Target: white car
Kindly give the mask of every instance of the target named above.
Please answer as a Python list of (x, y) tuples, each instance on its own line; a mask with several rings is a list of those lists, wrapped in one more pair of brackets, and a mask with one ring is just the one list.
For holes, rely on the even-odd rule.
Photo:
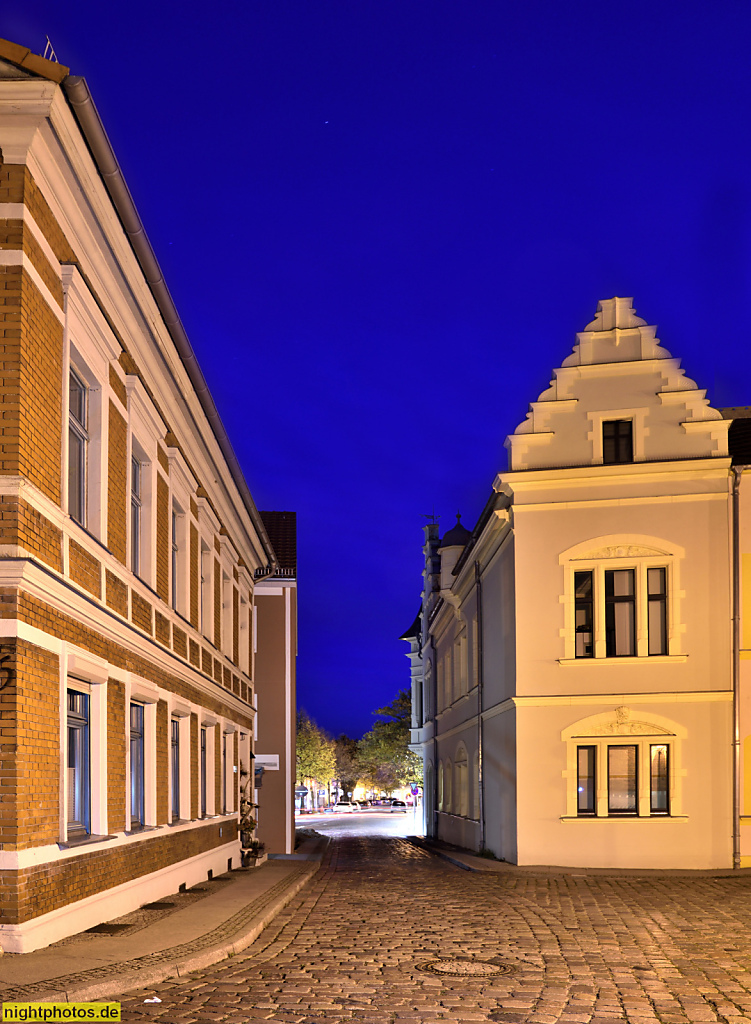
[(334, 813), (339, 812), (354, 812), (360, 809), (357, 804), (348, 800), (340, 800), (334, 805), (333, 809)]

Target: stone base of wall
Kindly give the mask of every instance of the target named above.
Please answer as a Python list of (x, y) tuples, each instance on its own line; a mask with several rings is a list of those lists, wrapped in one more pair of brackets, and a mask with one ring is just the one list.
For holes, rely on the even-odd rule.
[[(241, 866), (240, 844), (237, 838), (224, 844), (140, 877), (125, 881), (118, 885), (19, 924), (0, 924), (0, 947), (4, 952), (23, 953), (42, 948), (59, 940), (133, 911), (143, 905), (176, 893), (183, 884), (188, 888), (207, 880), (210, 871), (215, 878), (226, 872), (231, 859), (233, 869)], [(26, 872), (3, 872), (4, 875), (22, 875)], [(82, 873), (86, 869), (75, 860), (72, 865), (78, 864)], [(55, 864), (46, 867), (54, 874)]]

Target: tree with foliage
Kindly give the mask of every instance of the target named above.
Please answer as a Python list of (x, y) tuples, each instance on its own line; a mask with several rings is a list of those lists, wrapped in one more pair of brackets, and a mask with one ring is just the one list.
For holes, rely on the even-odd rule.
[(344, 793), (353, 793), (361, 774), (361, 770), (358, 741), (350, 738), (345, 734), (341, 734), (335, 741), (336, 776)]
[(305, 780), (312, 779), (327, 786), (336, 775), (336, 766), (334, 741), (328, 738), (325, 733), (310, 717), (304, 710), (299, 710), (297, 717), (297, 728), (296, 743), (297, 783), (302, 784)]
[(369, 732), (364, 735), (359, 744), (361, 773), (373, 786), (389, 793), (398, 787), (414, 783), (422, 786), (422, 762), (418, 755), (409, 750), (411, 715), (411, 696), (407, 689), (400, 691), (390, 704), (373, 712), (381, 718)]

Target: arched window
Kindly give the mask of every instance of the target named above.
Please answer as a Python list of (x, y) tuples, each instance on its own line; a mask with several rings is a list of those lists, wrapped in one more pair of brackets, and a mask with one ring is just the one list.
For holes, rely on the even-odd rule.
[(444, 801), (443, 810), (447, 813), (452, 813), (453, 806), (452, 801), (452, 764), (451, 759), (447, 759), (445, 767), (444, 778)]
[(456, 751), (454, 767), (454, 797), (455, 803), (454, 812), (460, 816), (467, 817), (469, 813), (468, 762), (466, 747), (461, 742)]
[(438, 767), (438, 810), (441, 811), (444, 809), (444, 766), (441, 760)]
[(585, 718), (564, 729), (560, 736), (567, 746), (567, 766), (563, 776), (567, 779), (566, 818), (637, 818), (682, 817), (681, 741), (686, 735), (686, 729), (669, 719), (640, 709), (636, 714), (630, 707), (622, 706), (611, 711)]

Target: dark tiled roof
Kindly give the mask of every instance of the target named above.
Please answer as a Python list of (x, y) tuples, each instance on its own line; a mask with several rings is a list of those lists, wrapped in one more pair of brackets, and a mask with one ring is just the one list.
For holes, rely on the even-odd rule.
[(398, 639), (409, 640), (420, 636), (422, 629), (421, 625), (422, 613), (422, 609), (420, 609), (414, 621), (407, 631), (400, 636)]
[(734, 418), (728, 432), (729, 453), (733, 465), (742, 465), (747, 466), (751, 465), (751, 418), (745, 416), (740, 418)]
[(288, 511), (260, 511), (261, 517), (277, 557), (279, 569), (296, 570), (297, 565), (296, 548), (296, 512)]

